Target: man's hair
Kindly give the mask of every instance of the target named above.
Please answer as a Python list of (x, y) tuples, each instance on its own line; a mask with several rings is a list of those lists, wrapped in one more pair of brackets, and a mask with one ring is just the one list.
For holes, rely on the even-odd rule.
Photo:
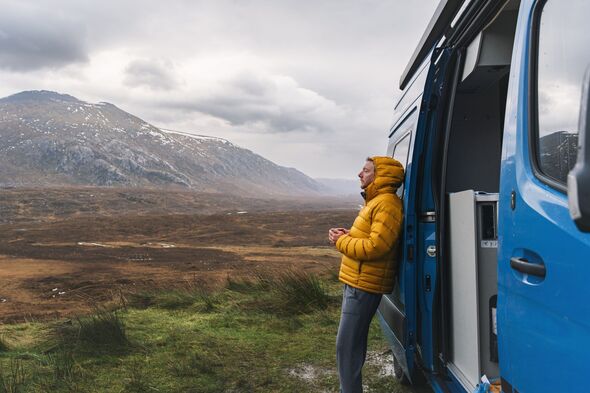
[(367, 156), (366, 161), (374, 162), (373, 158), (372, 157), (368, 157)]

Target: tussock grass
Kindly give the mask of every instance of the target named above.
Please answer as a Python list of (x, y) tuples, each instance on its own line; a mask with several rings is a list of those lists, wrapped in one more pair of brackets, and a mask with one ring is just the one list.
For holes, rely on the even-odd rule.
[[(227, 287), (216, 292), (204, 291), (201, 286), (181, 287), (190, 300), (170, 307), (161, 307), (165, 300), (179, 295), (174, 291), (155, 290), (149, 293), (150, 306), (133, 307), (131, 301), (120, 311), (95, 310), (93, 314), (57, 324), (53, 329), (59, 333), (59, 341), (47, 335), (48, 327), (35, 324), (23, 324), (18, 339), (13, 339), (18, 326), (0, 326), (0, 335), (11, 332), (11, 345), (8, 351), (0, 355), (0, 393), (43, 392), (67, 393), (76, 392), (163, 392), (182, 393), (244, 392), (311, 393), (321, 391), (338, 391), (338, 382), (335, 367), (335, 341), (340, 309), (337, 299), (341, 286), (334, 281), (309, 274), (289, 271), (279, 275), (255, 275), (247, 280), (228, 280)], [(391, 379), (380, 376), (378, 367), (370, 366), (364, 374), (364, 381), (373, 393), (411, 393)], [(375, 320), (371, 329), (370, 350), (382, 351), (387, 348)], [(308, 380), (297, 375), (299, 369), (312, 370), (313, 379)], [(21, 363), (11, 363), (11, 359), (19, 358)], [(51, 351), (44, 350), (51, 342)]]
[(184, 309), (195, 306), (201, 311), (206, 312), (214, 311), (217, 300), (217, 294), (196, 282), (187, 282), (179, 285), (172, 289), (144, 291), (130, 295), (130, 301), (128, 301), (128, 305), (135, 308), (144, 309), (150, 307), (156, 307), (168, 310), (177, 310)]
[(276, 285), (277, 276), (267, 272), (255, 272), (248, 276), (237, 278), (228, 277), (227, 280), (226, 288), (231, 291), (249, 294), (254, 293), (258, 293), (263, 290), (268, 290)]
[(28, 374), (25, 370), (22, 359), (11, 359), (7, 368), (0, 368), (0, 393), (18, 393), (25, 392), (25, 386), (29, 378)]
[(7, 342), (4, 336), (0, 336), (0, 353), (4, 352), (8, 352), (10, 349), (10, 347)]
[(155, 301), (156, 293), (152, 291), (148, 292), (149, 291), (141, 291), (141, 292), (129, 294), (127, 299), (126, 306), (133, 308), (140, 309), (146, 309), (150, 307), (155, 305)]
[(258, 297), (252, 302), (243, 304), (243, 308), (258, 309), (262, 311), (286, 315), (307, 313), (319, 310), (324, 310), (330, 305), (335, 303), (336, 298), (330, 294), (328, 288), (319, 276), (302, 271), (288, 270), (280, 275), (258, 274), (253, 277), (240, 280), (229, 280), (226, 286), (229, 290), (245, 294), (266, 292), (266, 296)]
[(194, 304), (196, 300), (195, 294), (183, 289), (176, 289), (163, 293), (157, 294), (153, 296), (153, 305), (164, 309), (173, 310), (177, 309), (186, 308)]
[(125, 378), (125, 383), (123, 391), (126, 393), (139, 393), (156, 392), (161, 391), (151, 384), (148, 377), (148, 371), (140, 361), (135, 361), (131, 364), (129, 377)]
[(110, 350), (119, 351), (130, 347), (131, 343), (127, 336), (125, 325), (119, 314), (116, 310), (109, 310), (96, 306), (92, 314), (56, 324), (53, 329), (52, 340), (50, 343), (48, 352), (71, 351), (75, 351), (83, 348), (90, 351), (95, 350)]
[(77, 369), (73, 354), (71, 351), (63, 350), (48, 354), (47, 357), (46, 363), (51, 369), (54, 381), (62, 383), (72, 383), (77, 375)]
[(215, 369), (223, 365), (216, 356), (205, 356), (201, 353), (197, 352), (193, 352), (189, 354), (184, 354), (178, 357), (174, 357), (168, 364), (168, 368), (170, 372), (179, 377), (196, 376), (202, 374), (214, 375)]
[(301, 312), (305, 312), (311, 310), (321, 310), (326, 309), (330, 302), (331, 298), (325, 286), (318, 276), (304, 272), (294, 271), (289, 271), (277, 279), (277, 285), (275, 289), (284, 303), (290, 311)]
[(34, 391), (50, 392), (57, 391), (77, 392), (81, 390), (77, 383), (81, 375), (81, 368), (75, 361), (72, 351), (61, 349), (50, 353), (38, 359), (37, 369), (35, 370), (36, 378), (35, 385), (38, 389)]
[(215, 310), (218, 302), (218, 299), (215, 293), (205, 289), (201, 289), (196, 293), (199, 304), (199, 308), (202, 312), (209, 313)]
[(228, 277), (227, 278), (226, 288), (231, 291), (243, 293), (254, 292), (259, 286), (257, 280), (254, 278), (239, 278), (239, 279)]
[(123, 322), (116, 311), (96, 310), (96, 312), (88, 317), (77, 319), (78, 329), (78, 339), (85, 344), (112, 347), (124, 347), (129, 345), (130, 343), (125, 330), (125, 326)]

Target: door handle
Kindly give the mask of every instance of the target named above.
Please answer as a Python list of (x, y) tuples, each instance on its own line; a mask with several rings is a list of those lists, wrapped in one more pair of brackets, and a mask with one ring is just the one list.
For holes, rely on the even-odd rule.
[(515, 257), (510, 258), (510, 264), (511, 268), (520, 272), (536, 276), (543, 278), (546, 276), (546, 269), (544, 265), (529, 262), (529, 261), (523, 258)]

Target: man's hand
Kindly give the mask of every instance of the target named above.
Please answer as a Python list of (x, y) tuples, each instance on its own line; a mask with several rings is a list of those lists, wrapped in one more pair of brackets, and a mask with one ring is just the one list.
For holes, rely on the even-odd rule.
[(344, 228), (332, 228), (329, 230), (328, 237), (330, 242), (334, 244), (336, 243), (341, 236), (349, 233), (349, 230), (348, 230)]

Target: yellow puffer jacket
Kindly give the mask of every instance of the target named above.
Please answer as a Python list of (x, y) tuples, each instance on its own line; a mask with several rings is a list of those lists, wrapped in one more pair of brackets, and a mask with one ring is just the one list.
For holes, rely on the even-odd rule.
[(393, 281), (397, 267), (397, 257), (398, 241), (402, 229), (403, 211), (402, 202), (395, 192), (403, 181), (404, 171), (402, 165), (396, 160), (390, 157), (372, 157), (375, 168), (375, 179), (365, 190), (365, 204), (352, 226), (349, 234), (341, 236), (336, 243), (336, 248), (343, 254), (339, 276), (339, 280), (351, 286), (372, 293), (390, 293), (393, 289)]

